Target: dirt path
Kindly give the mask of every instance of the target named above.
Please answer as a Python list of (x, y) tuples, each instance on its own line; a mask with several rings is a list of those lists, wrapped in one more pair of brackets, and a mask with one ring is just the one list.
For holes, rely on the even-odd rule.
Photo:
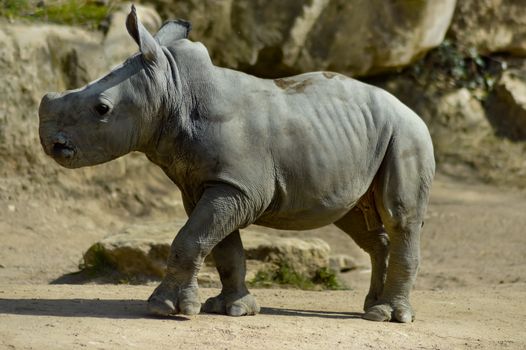
[[(255, 294), (263, 306), (261, 314), (255, 317), (235, 318), (203, 314), (189, 318), (155, 319), (145, 314), (145, 300), (151, 291), (151, 287), (117, 286), (41, 286), (0, 285), (0, 348), (64, 349), (79, 348), (97, 349), (130, 348), (152, 349), (163, 348), (190, 349), (458, 349), (520, 349), (526, 347), (523, 306), (526, 295), (526, 285), (521, 283), (510, 286), (499, 286), (491, 288), (465, 288), (439, 292), (419, 291), (414, 292), (414, 302), (418, 309), (418, 322), (411, 324), (377, 323), (361, 320), (359, 312), (363, 293), (351, 291), (311, 292), (291, 290), (254, 290)], [(204, 289), (201, 297), (211, 296), (218, 290)]]
[[(413, 297), (418, 320), (411, 325), (371, 323), (359, 318), (370, 275), (367, 258), (349, 238), (332, 226), (299, 234), (306, 236), (316, 236), (327, 240), (335, 253), (350, 253), (364, 267), (341, 276), (351, 289), (337, 292), (308, 292), (292, 290), (253, 290), (264, 310), (256, 317), (234, 318), (202, 314), (193, 318), (155, 319), (145, 315), (145, 301), (155, 286), (101, 285), (47, 285), (50, 281), (76, 269), (83, 251), (98, 239), (134, 221), (165, 219), (184, 215), (177, 195), (170, 199), (170, 206), (140, 217), (101, 197), (81, 197), (19, 192), (12, 192), (15, 187), (0, 181), (0, 238), (0, 348), (31, 349), (81, 348), (96, 349), (123, 348), (258, 349), (269, 348), (312, 349), (329, 348), (378, 349), (526, 349), (526, 255), (526, 193), (480, 185), (470, 185), (439, 177), (435, 183), (422, 238), (422, 262)], [(217, 291), (204, 288), (201, 300)], [(272, 231), (277, 235), (289, 235), (298, 233)]]

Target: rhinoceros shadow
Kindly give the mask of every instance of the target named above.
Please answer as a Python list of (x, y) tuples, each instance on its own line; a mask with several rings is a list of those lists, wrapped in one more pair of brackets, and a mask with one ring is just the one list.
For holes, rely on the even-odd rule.
[(282, 308), (262, 307), (260, 313), (264, 315), (284, 316), (299, 317), (314, 317), (336, 319), (361, 319), (364, 313), (354, 312), (344, 312), (322, 311), (312, 310), (292, 309)]
[[(190, 319), (183, 316), (157, 317), (149, 315), (147, 312), (146, 301), (142, 300), (87, 299), (81, 299), (77, 298), (69, 299), (10, 299), (0, 298), (0, 314), (30, 315), (37, 316), (78, 317), (87, 317), (121, 319), (150, 319), (155, 318), (170, 319), (178, 321), (186, 321)], [(315, 317), (335, 319), (344, 319), (361, 318), (363, 314), (352, 312), (338, 312), (292, 309), (264, 307), (260, 310), (262, 315), (288, 316), (291, 317)]]
[[(142, 300), (78, 299), (6, 299), (0, 298), (0, 314), (11, 314), (22, 315), (45, 316), (70, 317), (89, 317), (102, 318), (125, 319), (160, 318), (149, 315), (147, 312), (146, 301)], [(180, 321), (189, 320), (188, 318), (176, 316), (161, 318), (172, 319)]]

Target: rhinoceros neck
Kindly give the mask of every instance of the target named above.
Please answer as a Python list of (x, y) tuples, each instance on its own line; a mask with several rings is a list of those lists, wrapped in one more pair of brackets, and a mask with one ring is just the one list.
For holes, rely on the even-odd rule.
[[(190, 144), (202, 135), (202, 130), (207, 122), (207, 114), (209, 109), (210, 101), (218, 97), (214, 81), (217, 69), (211, 63), (209, 59), (191, 59), (182, 52), (175, 53), (170, 49), (163, 48), (168, 59), (171, 71), (172, 82), (166, 97), (166, 109), (161, 117), (162, 121), (148, 148), (143, 151), (150, 160), (161, 167), (165, 172), (169, 173), (189, 167), (194, 162)], [(173, 179), (174, 174), (167, 174)]]

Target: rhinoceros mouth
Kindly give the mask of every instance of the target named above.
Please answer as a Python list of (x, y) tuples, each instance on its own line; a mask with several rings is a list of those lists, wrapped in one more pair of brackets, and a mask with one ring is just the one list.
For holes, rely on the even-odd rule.
[(76, 153), (75, 149), (71, 143), (64, 138), (60, 137), (54, 141), (51, 146), (50, 152), (52, 156), (55, 160), (61, 164), (65, 164), (70, 162)]

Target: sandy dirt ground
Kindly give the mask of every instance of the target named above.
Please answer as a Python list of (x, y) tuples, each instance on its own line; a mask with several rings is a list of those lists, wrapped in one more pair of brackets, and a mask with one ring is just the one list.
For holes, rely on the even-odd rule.
[[(99, 349), (128, 348), (235, 349), (499, 349), (526, 349), (526, 343), (526, 193), (477, 184), (467, 184), (439, 176), (435, 183), (422, 238), (422, 263), (412, 299), (418, 317), (413, 324), (378, 323), (361, 320), (361, 307), (370, 275), (367, 258), (348, 237), (333, 227), (298, 233), (271, 231), (277, 235), (318, 236), (328, 241), (334, 252), (351, 254), (362, 267), (340, 276), (350, 289), (341, 291), (308, 292), (295, 290), (253, 289), (263, 310), (259, 316), (236, 318), (202, 314), (194, 317), (152, 318), (145, 313), (145, 301), (155, 286), (105, 285), (59, 285), (50, 283), (66, 273), (76, 271), (83, 252), (97, 240), (129, 223), (147, 220), (164, 220), (185, 215), (176, 196), (149, 213), (141, 211), (141, 205), (148, 206), (140, 197), (135, 206), (118, 204), (120, 196), (111, 192), (95, 196), (51, 194), (45, 190), (27, 191), (18, 180), (2, 179), (0, 185), (0, 256), (0, 349), (67, 349), (76, 348)], [(200, 291), (202, 300), (218, 291), (205, 288)]]

